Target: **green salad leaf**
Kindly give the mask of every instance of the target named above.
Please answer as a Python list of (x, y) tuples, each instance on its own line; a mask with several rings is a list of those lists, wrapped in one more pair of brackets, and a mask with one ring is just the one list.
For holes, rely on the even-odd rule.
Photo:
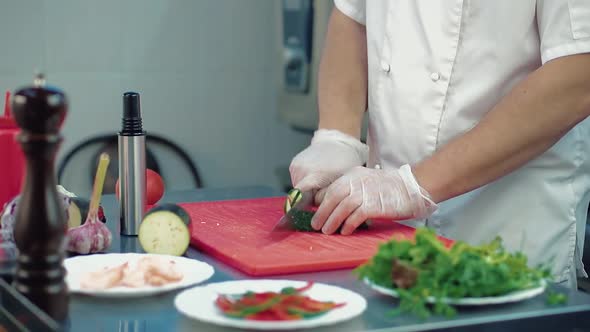
[[(424, 319), (433, 313), (451, 316), (455, 314), (455, 309), (441, 300), (447, 298), (484, 297), (498, 296), (519, 290), (538, 287), (543, 280), (550, 277), (549, 268), (540, 267), (532, 268), (527, 265), (527, 258), (522, 252), (508, 253), (499, 237), (486, 244), (473, 246), (458, 240), (449, 250), (438, 240), (434, 231), (426, 228), (418, 228), (415, 235), (415, 243), (409, 240), (399, 240), (393, 239), (380, 245), (378, 251), (374, 257), (353, 271), (361, 279), (366, 279), (378, 285), (396, 290), (400, 297), (400, 305), (393, 313), (411, 312)], [(425, 300), (432, 296), (436, 301), (431, 308)]]
[(548, 305), (552, 306), (565, 304), (567, 302), (568, 298), (566, 294), (554, 291), (549, 291), (547, 294), (546, 301), (547, 305)]

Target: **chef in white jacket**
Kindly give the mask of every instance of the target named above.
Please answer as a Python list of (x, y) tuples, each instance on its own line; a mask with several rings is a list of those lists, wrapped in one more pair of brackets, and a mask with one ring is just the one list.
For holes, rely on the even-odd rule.
[[(555, 281), (575, 287), (577, 276), (586, 275), (580, 260), (590, 192), (590, 122), (585, 120), (590, 113), (590, 0), (337, 0), (330, 21), (319, 72), (319, 126), (310, 145), (293, 159), (290, 168), (292, 184), (302, 190), (315, 189), (320, 206), (312, 222), (313, 227), (331, 235), (342, 224), (342, 234), (351, 234), (365, 219), (381, 217), (408, 221), (411, 225), (431, 227), (444, 236), (478, 245), (500, 235), (508, 249), (524, 251), (532, 265), (551, 262)], [(359, 140), (364, 111), (370, 116), (367, 146)]]

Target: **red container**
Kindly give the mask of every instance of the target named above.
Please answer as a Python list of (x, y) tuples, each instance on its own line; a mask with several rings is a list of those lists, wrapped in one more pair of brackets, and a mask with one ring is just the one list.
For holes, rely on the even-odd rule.
[(5, 203), (9, 202), (12, 198), (20, 193), (21, 187), (24, 180), (25, 168), (26, 165), (24, 155), (19, 144), (16, 140), (16, 135), (20, 130), (11, 116), (8, 107), (8, 100), (9, 94), (7, 94), (4, 116), (0, 116), (0, 209), (1, 211)]

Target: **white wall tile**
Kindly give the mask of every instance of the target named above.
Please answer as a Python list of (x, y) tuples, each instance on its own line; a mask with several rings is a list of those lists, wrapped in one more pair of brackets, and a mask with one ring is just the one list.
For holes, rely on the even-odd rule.
[(191, 71), (200, 62), (198, 48), (198, 41), (196, 37), (198, 26), (195, 14), (199, 9), (200, 1), (184, 1), (130, 0), (122, 3), (125, 13), (122, 32), (124, 43), (124, 56), (123, 61), (126, 71), (135, 72), (181, 72)]
[(122, 24), (125, 14), (121, 9), (121, 0), (102, 0), (98, 1), (86, 0), (44, 0), (46, 11), (44, 36), (46, 43), (47, 71), (78, 72), (121, 72), (123, 68), (122, 58), (123, 54), (123, 45)]
[[(258, 184), (279, 186), (275, 173), (277, 167), (287, 167), (292, 157), (308, 143), (310, 137), (297, 133), (279, 121), (276, 102), (278, 85), (276, 81), (279, 61), (276, 56), (275, 6), (279, 3), (272, 0), (235, 1), (231, 0), (37, 0), (12, 2), (12, 15), (0, 14), (10, 19), (0, 21), (0, 45), (6, 45), (11, 35), (4, 32), (13, 28), (16, 22), (26, 22), (22, 35), (35, 43), (20, 41), (12, 44), (15, 50), (7, 52), (0, 64), (0, 89), (24, 85), (31, 81), (33, 67), (40, 63), (45, 66), (49, 82), (62, 88), (70, 98), (70, 111), (63, 130), (65, 139), (60, 156), (77, 142), (89, 136), (119, 130), (122, 105), (122, 94), (126, 91), (140, 92), (146, 131), (168, 137), (186, 150), (196, 162), (206, 185), (212, 187)], [(172, 181), (181, 187), (182, 182)]]
[(95, 135), (118, 131), (120, 126), (122, 103), (122, 73), (78, 73), (50, 72), (47, 79), (50, 83), (59, 87), (65, 92), (68, 99), (69, 109), (62, 132), (64, 140), (58, 156), (62, 156), (68, 150), (79, 142)]
[(21, 74), (25, 73), (32, 77), (32, 73), (37, 69), (42, 70), (45, 66), (45, 36), (44, 32), (45, 26), (45, 9), (43, 0), (22, 0), (18, 1), (0, 0), (0, 73), (5, 74)]

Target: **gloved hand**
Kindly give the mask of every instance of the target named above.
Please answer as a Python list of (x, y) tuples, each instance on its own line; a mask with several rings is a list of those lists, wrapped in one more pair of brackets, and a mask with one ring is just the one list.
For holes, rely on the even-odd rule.
[(368, 147), (356, 138), (336, 130), (320, 129), (315, 132), (310, 145), (304, 150), (295, 156), (290, 165), (289, 169), (293, 186), (303, 191), (325, 188), (347, 171), (356, 166), (361, 166), (367, 161), (368, 155)]
[(437, 206), (429, 197), (428, 193), (420, 187), (412, 173), (409, 165), (404, 165), (398, 170), (371, 169), (363, 167), (357, 167), (346, 173), (327, 188), (322, 202), (312, 220), (312, 227), (317, 230), (321, 229), (323, 233), (332, 234), (343, 224), (341, 234), (349, 235), (361, 224), (369, 218), (384, 218), (399, 220), (428, 217), (436, 210)]

